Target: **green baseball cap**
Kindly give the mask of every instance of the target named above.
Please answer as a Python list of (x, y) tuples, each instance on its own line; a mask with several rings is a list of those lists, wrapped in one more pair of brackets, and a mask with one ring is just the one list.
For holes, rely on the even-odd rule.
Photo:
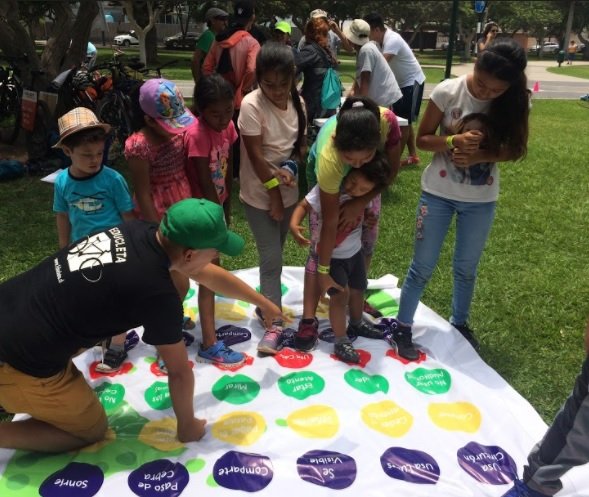
[(291, 27), (290, 23), (289, 23), (285, 21), (280, 21), (275, 24), (274, 29), (290, 35), (292, 30)]
[(190, 198), (182, 200), (169, 207), (160, 224), (160, 229), (163, 235), (176, 244), (192, 249), (215, 249), (224, 254), (231, 256), (235, 256), (242, 252), (245, 242), (241, 237), (227, 228), (224, 215), (223, 206), (205, 199)]

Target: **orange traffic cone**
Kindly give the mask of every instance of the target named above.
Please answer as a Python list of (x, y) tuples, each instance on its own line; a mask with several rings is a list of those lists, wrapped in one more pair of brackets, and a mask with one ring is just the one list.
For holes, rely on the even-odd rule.
[(533, 87), (533, 92), (539, 92), (540, 90), (540, 86), (538, 81), (536, 81)]

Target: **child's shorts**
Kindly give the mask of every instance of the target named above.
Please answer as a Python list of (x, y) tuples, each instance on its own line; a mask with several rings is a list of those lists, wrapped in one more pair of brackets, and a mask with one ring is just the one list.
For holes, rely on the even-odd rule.
[(15, 369), (6, 363), (0, 364), (0, 403), (8, 412), (29, 414), (34, 419), (48, 423), (82, 440), (94, 441), (98, 439), (105, 433), (107, 426), (106, 414), (95, 393), (90, 387), (81, 373), (71, 360), (65, 370), (53, 376), (46, 378), (33, 377)]
[(356, 254), (349, 258), (345, 259), (331, 259), (330, 266), (330, 276), (335, 282), (343, 287), (347, 286), (350, 288), (363, 291), (367, 288), (367, 282), (366, 271), (363, 252), (360, 249)]

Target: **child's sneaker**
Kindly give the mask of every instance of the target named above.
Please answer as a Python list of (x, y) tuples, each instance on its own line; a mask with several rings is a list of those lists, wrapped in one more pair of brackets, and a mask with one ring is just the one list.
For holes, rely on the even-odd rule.
[(127, 353), (124, 349), (120, 350), (115, 350), (108, 348), (104, 354), (101, 362), (97, 364), (96, 371), (103, 373), (113, 373), (121, 369), (124, 362), (127, 357)]
[(410, 155), (405, 159), (401, 160), (401, 164), (400, 162), (401, 167), (403, 167), (411, 165), (417, 165), (420, 163), (420, 159), (417, 155), (412, 156)]
[(334, 352), (336, 356), (342, 361), (348, 363), (360, 363), (360, 357), (358, 353), (350, 341), (345, 341), (343, 342), (335, 343), (334, 348)]
[(188, 316), (184, 316), (183, 318), (183, 322), (182, 329), (185, 330), (191, 330), (195, 328), (196, 327), (196, 323)]
[(279, 351), (282, 334), (282, 326), (277, 325), (273, 324), (271, 328), (266, 330), (264, 335), (262, 339), (257, 346), (257, 350), (259, 353), (273, 355)]
[(471, 345), (477, 352), (480, 349), (480, 345), (474, 334), (473, 330), (469, 328), (469, 327), (466, 323), (462, 325), (458, 325), (452, 324), (462, 335)]
[(234, 351), (225, 345), (224, 341), (217, 341), (214, 345), (204, 350), (201, 345), (198, 350), (196, 358), (196, 361), (202, 363), (207, 363), (227, 365), (241, 365), (245, 360), (244, 354)]
[(318, 334), (319, 323), (316, 317), (312, 319), (303, 319), (299, 322), (298, 329), (294, 338), (294, 345), (297, 350), (306, 352), (314, 350), (317, 344), (319, 333)]
[(521, 480), (517, 479), (513, 481), (514, 485), (509, 491), (502, 495), (502, 497), (550, 497), (545, 494), (539, 492), (532, 489), (525, 483)]
[(347, 331), (348, 336), (359, 336), (368, 338), (373, 339), (383, 339), (384, 335), (383, 331), (380, 330), (367, 322), (362, 320), (362, 321), (354, 326), (351, 322), (348, 326)]
[(419, 359), (419, 351), (417, 350), (412, 342), (412, 334), (411, 327), (400, 324), (396, 319), (391, 319), (388, 325), (391, 334), (388, 336), (391, 346), (396, 349), (399, 356), (408, 360), (413, 361)]

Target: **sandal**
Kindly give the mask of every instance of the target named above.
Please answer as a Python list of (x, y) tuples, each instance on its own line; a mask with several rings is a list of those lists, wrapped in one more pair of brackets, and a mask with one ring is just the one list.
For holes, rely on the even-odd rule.
[(417, 165), (420, 163), (420, 159), (417, 155), (413, 156), (410, 155), (405, 159), (402, 160), (400, 164), (402, 168), (403, 167), (411, 165)]

